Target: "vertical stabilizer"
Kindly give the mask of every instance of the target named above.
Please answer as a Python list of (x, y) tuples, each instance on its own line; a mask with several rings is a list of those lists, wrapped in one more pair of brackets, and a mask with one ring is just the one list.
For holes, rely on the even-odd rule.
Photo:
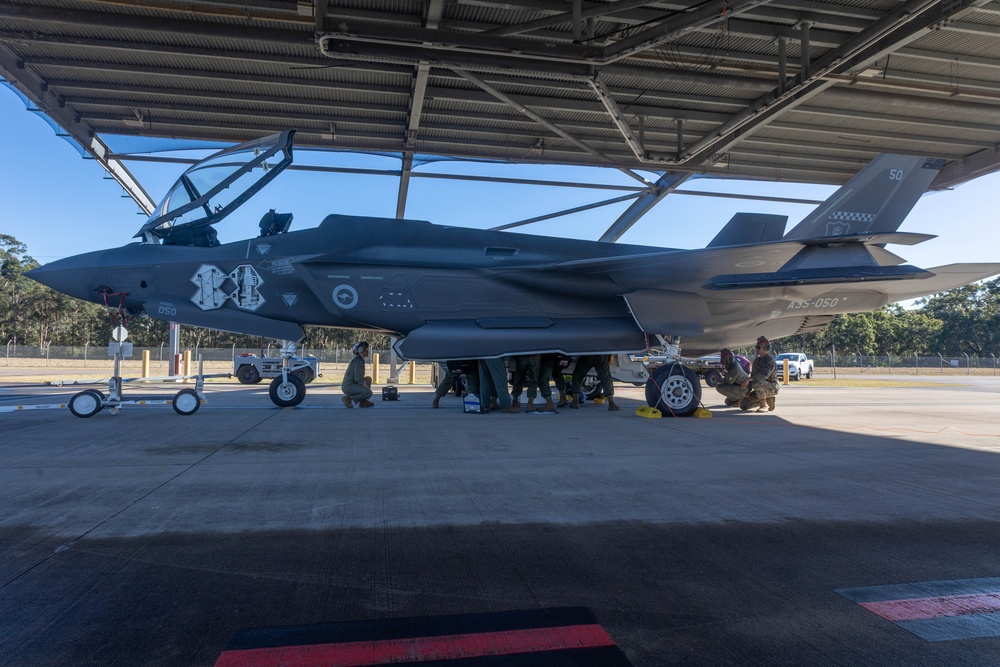
[(783, 239), (789, 240), (851, 235), (869, 232), (895, 232), (946, 161), (921, 157), (883, 154), (874, 159), (790, 231)]
[(716, 247), (746, 245), (760, 243), (766, 243), (780, 240), (784, 231), (788, 216), (780, 215), (748, 213), (741, 212), (734, 215), (731, 219), (706, 247)]

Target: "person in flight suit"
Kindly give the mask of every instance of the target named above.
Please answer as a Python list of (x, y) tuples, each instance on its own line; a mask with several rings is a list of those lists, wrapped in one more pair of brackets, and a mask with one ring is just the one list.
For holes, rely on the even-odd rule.
[(775, 400), (779, 387), (777, 379), (777, 366), (774, 358), (770, 355), (771, 345), (766, 337), (761, 336), (757, 339), (756, 350), (756, 356), (752, 362), (750, 377), (745, 383), (749, 393), (740, 401), (740, 407), (743, 411), (755, 408), (757, 412), (773, 411), (775, 407)]
[(374, 407), (374, 403), (369, 400), (373, 394), (371, 388), (372, 380), (371, 376), (365, 376), (365, 359), (369, 353), (369, 346), (367, 342), (362, 341), (355, 344), (352, 349), (354, 355), (346, 370), (342, 384), (342, 390), (344, 394), (342, 400), (346, 408), (353, 408), (353, 403), (357, 403), (362, 408)]
[(608, 411), (616, 411), (621, 410), (614, 400), (614, 388), (610, 370), (610, 355), (585, 355), (578, 358), (572, 376), (572, 391), (573, 397), (569, 407), (573, 409), (579, 409), (579, 398), (583, 380), (591, 369), (594, 370), (601, 384), (603, 393), (609, 404)]
[(730, 407), (736, 407), (748, 392), (742, 384), (750, 377), (729, 349), (724, 347), (720, 354), (720, 361), (723, 372), (723, 379), (716, 385), (716, 390), (725, 397), (725, 406)]

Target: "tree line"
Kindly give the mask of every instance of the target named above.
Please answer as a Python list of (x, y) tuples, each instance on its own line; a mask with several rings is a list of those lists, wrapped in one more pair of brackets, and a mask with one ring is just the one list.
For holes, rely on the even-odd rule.
[[(962, 356), (986, 357), (993, 353), (1000, 355), (1000, 278), (961, 287), (920, 300), (911, 310), (892, 304), (870, 312), (835, 316), (827, 327), (819, 331), (786, 339), (779, 343), (780, 349), (801, 350), (813, 355), (828, 354), (834, 345), (839, 353), (884, 356)], [(28, 253), (25, 245), (10, 235), (0, 234), (0, 344), (43, 347), (49, 344), (59, 346), (105, 345), (111, 339), (112, 321), (104, 307), (75, 299), (54, 291), (26, 277), (24, 273), (40, 265)], [(367, 340), (375, 347), (387, 347), (389, 337), (374, 332), (305, 327), (306, 335), (303, 345), (310, 349), (344, 348), (359, 340)], [(231, 347), (253, 348), (267, 345), (261, 338), (194, 327), (181, 327), (182, 348)], [(168, 322), (141, 316), (128, 323), (129, 339), (138, 347), (155, 347), (169, 340)]]

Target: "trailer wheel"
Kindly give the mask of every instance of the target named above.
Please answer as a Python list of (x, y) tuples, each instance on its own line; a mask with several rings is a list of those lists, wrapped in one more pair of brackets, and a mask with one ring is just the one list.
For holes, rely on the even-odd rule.
[(255, 366), (248, 364), (244, 364), (237, 369), (236, 376), (240, 383), (245, 384), (256, 384), (260, 382), (261, 378)]
[(68, 404), (68, 408), (73, 415), (80, 418), (88, 418), (100, 412), (103, 408), (103, 397), (97, 390), (88, 389), (75, 394), (70, 400)]
[(310, 368), (301, 368), (291, 372), (296, 376), (300, 378), (305, 384), (312, 382), (315, 378)]
[(661, 410), (663, 414), (681, 417), (692, 414), (700, 403), (702, 391), (702, 385), (696, 373), (680, 364), (673, 363), (661, 366), (655, 369), (646, 384), (645, 394), (648, 405)]
[(272, 380), (269, 389), (269, 396), (273, 403), (279, 407), (293, 407), (301, 403), (305, 396), (306, 392), (305, 384), (301, 378), (292, 373), (288, 373), (287, 378), (287, 382), (283, 382), (280, 375)]
[(714, 369), (707, 372), (704, 377), (706, 384), (710, 387), (714, 388), (721, 382), (722, 378), (722, 374), (718, 369)]
[(174, 397), (172, 401), (172, 408), (179, 414), (185, 416), (191, 415), (199, 410), (201, 403), (201, 399), (195, 390), (191, 389), (181, 389)]

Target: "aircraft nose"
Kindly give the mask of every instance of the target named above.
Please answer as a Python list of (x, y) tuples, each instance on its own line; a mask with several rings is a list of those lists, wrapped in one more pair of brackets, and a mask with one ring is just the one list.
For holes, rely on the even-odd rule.
[(101, 257), (103, 250), (70, 257), (52, 262), (26, 272), (26, 276), (55, 290), (82, 300), (103, 303), (102, 298), (97, 291), (97, 284)]

